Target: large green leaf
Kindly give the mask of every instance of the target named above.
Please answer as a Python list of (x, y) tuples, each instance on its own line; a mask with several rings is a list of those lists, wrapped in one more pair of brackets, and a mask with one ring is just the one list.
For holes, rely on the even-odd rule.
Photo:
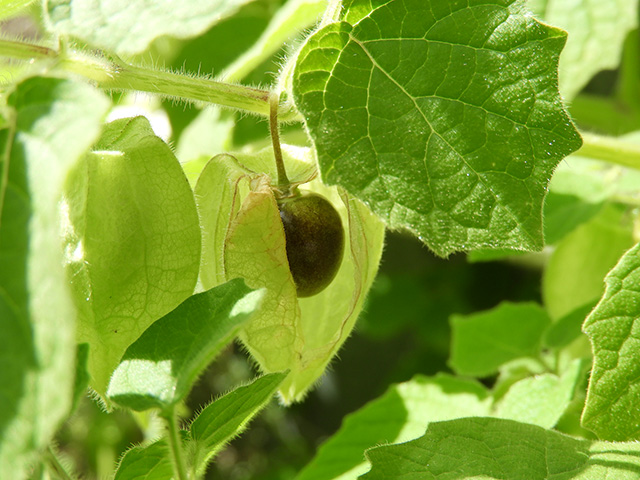
[(369, 450), (367, 454), (372, 464), (372, 471), (362, 478), (369, 480), (383, 480), (400, 478), (408, 480), (456, 480), (469, 479), (502, 480), (589, 480), (609, 478), (619, 480), (637, 480), (640, 476), (640, 445), (636, 443), (620, 443), (592, 442), (577, 439), (540, 427), (502, 419), (484, 418), (468, 418), (430, 424), (425, 435), (419, 439), (399, 445), (384, 446)]
[(341, 186), (364, 201), (393, 228), (409, 229), (440, 255), (481, 247), (541, 250), (543, 243), (541, 208), (549, 177), (560, 159), (579, 148), (582, 142), (564, 109), (557, 90), (557, 60), (566, 39), (566, 32), (541, 24), (523, 10), (522, 2), (510, 0), (469, 1), (411, 0), (347, 0), (343, 21), (328, 25), (310, 37), (298, 57), (293, 84), (293, 94), (316, 147), (323, 180)]
[(190, 431), (192, 442), (190, 450), (192, 466), (198, 471), (204, 471), (208, 461), (229, 441), (240, 434), (246, 427), (249, 422), (271, 399), (286, 376), (286, 372), (265, 375), (255, 380), (251, 384), (239, 387), (214, 401), (202, 410), (190, 426)]
[(410, 381), (393, 386), (381, 397), (371, 402), (356, 412), (346, 417), (340, 430), (321, 446), (313, 460), (301, 471), (295, 480), (329, 480), (337, 478), (346, 479), (355, 478), (369, 469), (369, 465), (364, 456), (364, 450), (383, 443), (400, 443), (414, 439), (423, 434), (430, 422), (434, 422), (469, 416), (481, 416), (489, 413), (491, 400), (486, 389), (476, 381), (440, 374), (432, 378), (428, 377), (418, 376)]
[(601, 70), (614, 69), (618, 66), (624, 41), (628, 33), (638, 25), (638, 0), (616, 0), (598, 1), (584, 0), (574, 1), (552, 0), (528, 0), (527, 4), (532, 11), (544, 21), (567, 30), (569, 34), (566, 46), (560, 58), (559, 81), (560, 90), (565, 98), (569, 100), (573, 99), (594, 75)]
[(640, 438), (640, 413), (637, 407), (640, 401), (640, 348), (635, 328), (640, 324), (640, 243), (626, 253), (615, 267), (606, 277), (606, 290), (604, 296), (584, 324), (583, 329), (590, 339), (593, 346), (594, 364), (582, 421), (584, 426), (592, 430), (602, 439), (621, 441)]
[(104, 48), (118, 54), (131, 54), (144, 51), (155, 38), (166, 35), (182, 38), (197, 36), (225, 16), (230, 14), (243, 4), (251, 0), (167, 0), (160, 2), (145, 0), (50, 0), (45, 3), (46, 23), (49, 29), (58, 34), (74, 36), (96, 47)]
[(491, 310), (466, 316), (455, 315), (451, 317), (452, 333), (452, 343), (450, 364), (455, 371), (464, 375), (487, 376), (496, 372), (501, 365), (517, 358), (528, 357), (538, 358), (540, 352), (543, 334), (551, 322), (544, 309), (534, 303), (513, 304), (506, 302)]
[[(248, 285), (254, 288), (268, 288), (262, 309), (242, 332), (240, 338), (265, 372), (291, 371), (280, 390), (285, 403), (300, 399), (319, 377), (353, 328), (377, 269), (381, 254), (384, 231), (383, 225), (362, 203), (315, 180), (301, 187), (322, 194), (332, 202), (340, 214), (345, 232), (345, 253), (340, 270), (330, 286), (318, 295), (309, 298), (297, 299), (286, 256), (284, 232), (275, 199), (270, 187), (271, 178), (275, 178), (275, 162), (270, 148), (256, 154), (225, 156), (213, 160), (204, 170), (196, 188), (203, 235), (204, 253), (201, 274), (204, 288), (209, 288), (209, 283), (238, 276), (246, 279)], [(288, 176), (295, 182), (308, 181), (316, 171), (310, 149), (284, 147)], [(214, 253), (219, 251), (217, 245), (224, 245), (224, 259)]]
[(71, 407), (73, 390), (75, 354), (74, 312), (62, 266), (63, 252), (60, 242), (60, 212), (58, 207), (65, 177), (76, 160), (85, 153), (98, 136), (109, 102), (103, 95), (87, 85), (59, 79), (31, 78), (18, 85), (10, 98), (9, 128), (0, 132), (0, 296), (0, 468), (0, 478), (21, 479), (25, 474), (24, 467), (37, 451), (45, 446)]
[(117, 120), (107, 125), (98, 144), (75, 168), (67, 183), (64, 207), (69, 216), (65, 231), (68, 267), (76, 305), (79, 310), (78, 339), (90, 344), (89, 369), (92, 379), (91, 386), (100, 393), (104, 393), (110, 376), (127, 347), (152, 323), (173, 309), (193, 292), (198, 273), (200, 252), (200, 231), (193, 193), (177, 160), (167, 145), (154, 135), (145, 117)]
[(190, 297), (175, 309), (149, 327), (127, 350), (111, 378), (107, 392), (108, 398), (121, 405), (136, 410), (155, 408), (166, 409), (185, 399), (197, 377), (216, 355), (234, 339), (241, 327), (260, 304), (263, 292), (252, 292), (241, 279), (236, 279), (204, 292)]

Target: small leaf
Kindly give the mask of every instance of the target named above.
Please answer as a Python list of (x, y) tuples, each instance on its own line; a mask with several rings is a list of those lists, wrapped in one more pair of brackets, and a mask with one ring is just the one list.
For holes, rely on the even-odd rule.
[(523, 357), (537, 357), (540, 351), (543, 333), (550, 323), (549, 317), (541, 307), (534, 303), (514, 304), (506, 302), (491, 310), (466, 316), (455, 315), (451, 317), (452, 335), (452, 351), (449, 363), (454, 370), (460, 374), (482, 377), (495, 373), (501, 365), (512, 360)]
[(600, 298), (604, 290), (603, 280), (608, 271), (614, 266), (624, 252), (633, 245), (632, 225), (631, 218), (627, 215), (626, 206), (607, 204), (600, 213), (565, 237), (556, 247), (547, 264), (543, 278), (542, 288), (545, 307), (553, 319), (558, 319), (567, 315), (578, 308), (592, 304)]
[(39, 450), (45, 447), (71, 408), (75, 357), (75, 314), (62, 264), (64, 256), (60, 241), (60, 216), (59, 203), (65, 178), (73, 165), (90, 147), (98, 136), (109, 102), (105, 96), (87, 84), (59, 79), (33, 77), (20, 82), (9, 97), (4, 97), (9, 107), (1, 111), (4, 129), (0, 133), (0, 370), (0, 404), (0, 478), (17, 480), (26, 477), (25, 466)]
[[(429, 424), (425, 436), (404, 444), (378, 447), (368, 451), (367, 455), (372, 465), (371, 471), (362, 478), (369, 480), (398, 478), (427, 480), (482, 479), (509, 480), (513, 479), (534, 480), (585, 478), (608, 478), (604, 477), (583, 477), (578, 475), (581, 470), (588, 468), (589, 454), (589, 441), (576, 439), (532, 425), (523, 424), (510, 420), (476, 417)], [(616, 464), (611, 464), (610, 471), (617, 471)]]
[(584, 371), (583, 361), (575, 360), (561, 377), (551, 374), (544, 374), (523, 379), (512, 385), (508, 391), (496, 406), (494, 412), (495, 417), (515, 420), (521, 422), (540, 426), (549, 429), (553, 428), (569, 406), (577, 387), (583, 379)]
[(476, 381), (453, 377), (443, 373), (433, 377), (418, 376), (410, 381), (393, 386), (382, 396), (346, 417), (340, 430), (321, 446), (313, 460), (299, 473), (295, 480), (329, 480), (337, 478), (355, 478), (368, 470), (370, 464), (365, 460), (363, 452), (367, 449), (383, 443), (400, 443), (414, 439), (423, 434), (430, 422), (434, 422), (469, 416), (480, 416), (488, 414), (490, 406), (490, 399), (485, 388)]
[(68, 179), (63, 208), (67, 216), (64, 231), (67, 255), (67, 268), (79, 314), (78, 340), (90, 344), (89, 370), (92, 377), (91, 386), (100, 394), (104, 394), (109, 378), (125, 350), (153, 322), (175, 308), (193, 292), (197, 279), (200, 255), (200, 231), (193, 193), (177, 160), (166, 143), (154, 135), (148, 122), (143, 116), (130, 119), (121, 119), (106, 125), (101, 138), (92, 152), (79, 162)]
[(594, 2), (584, 1), (576, 3), (548, 0), (528, 0), (527, 5), (534, 13), (547, 23), (563, 28), (569, 32), (567, 43), (560, 58), (559, 79), (560, 90), (566, 100), (572, 100), (596, 73), (602, 70), (611, 70), (616, 68), (620, 61), (623, 44), (628, 33), (638, 26), (638, 2), (634, 0), (618, 0)]
[(114, 480), (166, 480), (171, 479), (174, 473), (173, 466), (171, 461), (169, 448), (165, 439), (161, 439), (149, 445), (130, 448), (121, 459), (115, 475)]
[(543, 341), (544, 345), (551, 348), (560, 349), (567, 346), (582, 335), (582, 325), (589, 314), (595, 306), (597, 302), (580, 307), (551, 324), (549, 328), (545, 333)]
[(557, 67), (559, 54), (566, 40), (566, 32), (542, 24), (524, 12), (520, 1), (496, 0), (481, 2), (426, 0), (392, 0), (371, 3), (355, 0), (346, 1), (343, 21), (327, 25), (311, 36), (299, 54), (293, 81), (293, 94), (314, 142), (323, 179), (330, 184), (338, 184), (367, 203), (390, 227), (411, 230), (439, 255), (482, 247), (539, 250), (543, 247), (542, 204), (551, 173), (562, 158), (580, 147), (582, 141), (563, 107), (557, 89)]
[(603, 205), (602, 203), (595, 203), (592, 201), (585, 201), (578, 196), (559, 194), (551, 190), (547, 196), (545, 201), (544, 212), (545, 223), (544, 227), (545, 237), (545, 244), (550, 245), (557, 244), (561, 239), (592, 218), (599, 212)]
[(222, 18), (232, 13), (249, 0), (168, 0), (150, 3), (144, 0), (50, 0), (45, 4), (46, 24), (49, 30), (61, 35), (74, 36), (95, 47), (103, 48), (120, 55), (139, 53), (147, 49), (153, 40), (163, 35), (167, 35), (180, 38), (189, 38), (199, 35)]
[(190, 431), (192, 439), (193, 456), (192, 463), (198, 471), (204, 471), (208, 462), (225, 444), (238, 435), (245, 429), (248, 423), (271, 399), (286, 376), (287, 372), (264, 375), (248, 385), (239, 387), (219, 398), (203, 409), (190, 426)]
[(593, 346), (594, 362), (582, 422), (585, 427), (595, 432), (601, 439), (617, 441), (634, 440), (640, 439), (640, 413), (637, 407), (640, 401), (640, 346), (637, 339), (636, 328), (640, 323), (640, 244), (637, 244), (624, 255), (606, 278), (606, 289), (603, 297), (584, 323), (583, 330), (589, 337)]
[(327, 7), (327, 2), (323, 0), (292, 0), (285, 3), (272, 18), (262, 35), (253, 43), (252, 47), (242, 54), (230, 65), (225, 68), (222, 77), (226, 81), (237, 81), (242, 79), (267, 58), (275, 53), (285, 44), (294, 40), (298, 33), (312, 26)]
[(185, 398), (197, 377), (219, 352), (233, 340), (239, 329), (247, 320), (260, 303), (264, 292), (252, 292), (239, 278), (207, 291), (191, 296), (174, 310), (155, 322), (127, 350), (112, 377), (107, 392), (108, 398), (121, 405), (136, 410), (154, 408), (167, 409)]

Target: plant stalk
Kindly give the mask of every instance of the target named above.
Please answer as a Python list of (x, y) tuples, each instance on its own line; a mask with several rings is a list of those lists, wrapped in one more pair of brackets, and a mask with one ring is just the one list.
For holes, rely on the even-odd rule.
[(165, 421), (167, 427), (169, 448), (175, 473), (178, 480), (189, 480), (184, 459), (182, 444), (180, 437), (176, 414), (174, 405), (168, 408), (168, 410), (163, 412), (161, 416)]
[(279, 136), (278, 113), (279, 99), (280, 95), (278, 93), (272, 92), (269, 98), (270, 108), (269, 125), (277, 171), (277, 183), (278, 188), (285, 197), (290, 193), (290, 182), (287, 176), (282, 154)]
[[(94, 82), (98, 87), (110, 90), (141, 91), (173, 98), (212, 103), (249, 112), (267, 117), (270, 115), (269, 91), (256, 88), (217, 81), (202, 77), (192, 76), (128, 64), (120, 59), (100, 56), (86, 52), (69, 50), (64, 53), (43, 46), (4, 40), (0, 40), (0, 56), (29, 60), (39, 60), (48, 59), (54, 61), (51, 68), (58, 68), (82, 76)], [(292, 107), (279, 112), (280, 119), (284, 121), (300, 120), (299, 116)]]
[(51, 467), (55, 472), (61, 480), (74, 480), (62, 464), (57, 454), (53, 448), (50, 445), (46, 453), (46, 458)]
[(583, 141), (583, 145), (575, 154), (635, 169), (640, 169), (640, 145), (625, 141), (619, 138), (602, 136), (593, 134), (582, 133)]

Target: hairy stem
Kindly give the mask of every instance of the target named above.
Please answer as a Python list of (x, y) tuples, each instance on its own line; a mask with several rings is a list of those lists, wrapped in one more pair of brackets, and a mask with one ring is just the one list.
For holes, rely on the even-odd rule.
[(175, 409), (172, 405), (167, 411), (163, 412), (161, 416), (165, 421), (168, 432), (168, 442), (175, 473), (178, 480), (189, 480), (185, 463), (182, 444), (180, 437)]
[[(267, 117), (270, 115), (269, 91), (256, 88), (217, 81), (202, 77), (186, 75), (129, 64), (116, 58), (109, 58), (89, 53), (70, 50), (64, 53), (46, 47), (19, 42), (0, 40), (0, 55), (19, 59), (40, 60), (46, 59), (55, 60), (51, 67), (64, 70), (84, 77), (93, 81), (99, 87), (110, 90), (143, 91), (168, 97), (216, 104), (253, 113)], [(278, 113), (281, 120), (288, 121), (299, 119), (298, 115), (291, 107)]]
[(609, 137), (591, 134), (582, 133), (583, 141), (583, 146), (575, 154), (619, 165), (636, 169), (640, 169), (640, 145), (628, 142), (616, 137)]
[(277, 181), (279, 190), (286, 196), (290, 191), (290, 182), (287, 176), (282, 154), (279, 136), (278, 113), (279, 100), (280, 94), (273, 92), (270, 97), (270, 110), (269, 125), (277, 171)]
[(72, 476), (69, 474), (58, 457), (56, 452), (50, 445), (46, 452), (46, 459), (52, 469), (60, 480), (73, 480)]

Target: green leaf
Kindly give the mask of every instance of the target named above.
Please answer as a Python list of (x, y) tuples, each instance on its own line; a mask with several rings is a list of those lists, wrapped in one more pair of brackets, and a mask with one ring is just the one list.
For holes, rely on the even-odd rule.
[(633, 245), (631, 218), (626, 214), (626, 207), (608, 204), (604, 207), (598, 215), (576, 229), (559, 243), (549, 259), (544, 273), (542, 287), (544, 302), (547, 310), (552, 318), (558, 319), (585, 305), (592, 304), (600, 298), (604, 289), (603, 279), (607, 273), (616, 263), (624, 252)]
[(171, 460), (169, 448), (165, 439), (161, 439), (149, 445), (130, 448), (121, 459), (115, 475), (114, 480), (166, 480), (171, 479), (174, 473), (173, 466)]
[[(243, 277), (252, 288), (268, 288), (262, 309), (239, 336), (264, 372), (292, 371), (279, 390), (285, 402), (298, 401), (320, 376), (353, 328), (378, 267), (383, 243), (384, 226), (362, 203), (314, 180), (301, 187), (321, 194), (331, 201), (341, 216), (345, 234), (345, 253), (339, 272), (329, 287), (314, 297), (297, 299), (286, 256), (284, 232), (276, 202), (270, 187), (271, 179), (276, 177), (272, 149), (267, 149), (252, 155), (240, 154), (223, 158), (224, 166), (216, 165), (220, 159), (213, 159), (203, 172), (196, 188), (203, 235), (203, 261), (201, 276), (205, 289), (222, 275), (226, 278)], [(308, 182), (316, 172), (310, 149), (284, 147), (288, 175), (293, 182)], [(215, 255), (217, 245), (224, 245), (224, 258)]]
[(265, 375), (255, 380), (251, 384), (237, 388), (216, 400), (203, 409), (190, 426), (190, 431), (192, 439), (192, 464), (199, 471), (204, 471), (208, 462), (225, 444), (238, 435), (245, 429), (248, 423), (271, 399), (286, 376), (286, 372)]
[(181, 38), (190, 38), (202, 33), (222, 18), (231, 14), (238, 8), (249, 0), (168, 0), (150, 3), (144, 0), (49, 0), (45, 5), (46, 24), (48, 29), (56, 34), (76, 37), (95, 47), (102, 48), (120, 55), (129, 55), (144, 51), (155, 38), (165, 35)]
[(393, 386), (382, 396), (346, 417), (340, 430), (321, 446), (313, 460), (299, 473), (295, 480), (322, 480), (355, 478), (368, 470), (369, 466), (363, 454), (365, 450), (379, 444), (392, 442), (397, 443), (409, 441), (423, 434), (430, 422), (434, 422), (469, 416), (481, 416), (489, 413), (490, 401), (486, 389), (477, 382), (444, 374), (439, 374), (434, 377), (417, 376), (410, 381)]
[(0, 399), (0, 478), (24, 479), (26, 463), (33, 459), (34, 453), (48, 444), (53, 434), (70, 410), (72, 401), (75, 355), (74, 311), (62, 266), (63, 252), (59, 241), (60, 229), (59, 203), (65, 178), (74, 162), (85, 153), (98, 136), (109, 103), (105, 96), (86, 84), (51, 78), (29, 78), (18, 85), (8, 100), (10, 128), (0, 131), (0, 330)]
[(523, 11), (521, 3), (510, 0), (473, 1), (397, 0), (369, 2), (354, 0), (345, 2), (345, 21), (328, 25), (310, 37), (298, 57), (293, 83), (294, 98), (316, 147), (323, 179), (331, 184), (338, 184), (367, 203), (390, 227), (411, 230), (441, 257), (456, 251), (483, 248), (542, 249), (542, 204), (548, 181), (560, 159), (579, 148), (582, 142), (562, 105), (557, 89), (557, 61), (567, 33), (539, 23)]
[(581, 440), (535, 426), (502, 419), (484, 418), (466, 418), (430, 424), (425, 435), (419, 439), (399, 445), (384, 446), (369, 450), (367, 454), (373, 466), (371, 472), (361, 478), (368, 480), (401, 478), (408, 480), (460, 480), (464, 479), (503, 480), (588, 480), (609, 478), (619, 480), (638, 480), (640, 445), (636, 443), (612, 443)]
[(640, 352), (635, 332), (640, 320), (640, 244), (637, 244), (623, 256), (606, 278), (606, 289), (603, 297), (584, 323), (583, 330), (589, 337), (593, 346), (594, 362), (582, 422), (585, 427), (593, 431), (602, 439), (620, 441), (640, 438), (640, 415), (637, 406), (640, 401)]
[(565, 372), (559, 377), (552, 374), (544, 374), (533, 377), (528, 377), (513, 384), (495, 407), (494, 412), (495, 417), (510, 419), (543, 427), (548, 429), (553, 428), (568, 408), (577, 388), (584, 377), (584, 368), (582, 360), (575, 360)]
[(551, 348), (560, 349), (567, 346), (582, 335), (582, 325), (589, 314), (598, 302), (594, 302), (578, 308), (553, 323), (545, 333), (543, 341), (544, 345)]
[(153, 133), (145, 117), (118, 120), (107, 125), (100, 140), (92, 152), (79, 162), (68, 181), (63, 207), (68, 216), (65, 230), (68, 270), (79, 315), (78, 340), (90, 344), (89, 370), (92, 377), (91, 386), (100, 394), (104, 393), (110, 376), (127, 347), (153, 322), (172, 310), (193, 292), (196, 283), (200, 256), (200, 231), (193, 193), (177, 160), (167, 145)]
[(452, 336), (452, 351), (449, 363), (458, 374), (482, 377), (495, 373), (501, 365), (515, 359), (523, 357), (537, 357), (540, 351), (543, 332), (551, 322), (544, 309), (534, 303), (526, 303), (514, 304), (505, 302), (491, 310), (466, 316), (455, 315), (451, 316)]
[(4, 20), (17, 14), (26, 9), (35, 0), (0, 0), (0, 19)]
[(175, 405), (186, 397), (197, 377), (221, 350), (228, 345), (261, 302), (263, 291), (252, 292), (241, 279), (236, 279), (202, 293), (191, 296), (174, 310), (153, 324), (128, 348), (110, 380), (107, 395), (114, 402), (137, 411), (153, 408), (166, 409)]
[(548, 0), (528, 0), (527, 4), (530, 9), (545, 22), (565, 29), (569, 33), (567, 43), (560, 58), (559, 79), (560, 90), (566, 100), (572, 100), (596, 73), (602, 70), (615, 69), (620, 61), (622, 49), (627, 34), (638, 26), (638, 0), (615, 0), (599, 2), (580, 1), (576, 3)]
[(563, 238), (578, 227), (592, 218), (599, 212), (603, 205), (602, 203), (596, 203), (592, 201), (584, 201), (579, 196), (559, 194), (555, 193), (552, 189), (546, 197), (544, 209), (544, 216), (545, 222), (544, 227), (546, 245), (553, 245), (558, 243)]
[(323, 11), (327, 8), (327, 0), (290, 0), (284, 4), (272, 18), (269, 24), (260, 37), (251, 47), (226, 68), (221, 76), (226, 81), (238, 81), (245, 77), (261, 63), (279, 50), (285, 44), (292, 41), (296, 35), (314, 24)]

